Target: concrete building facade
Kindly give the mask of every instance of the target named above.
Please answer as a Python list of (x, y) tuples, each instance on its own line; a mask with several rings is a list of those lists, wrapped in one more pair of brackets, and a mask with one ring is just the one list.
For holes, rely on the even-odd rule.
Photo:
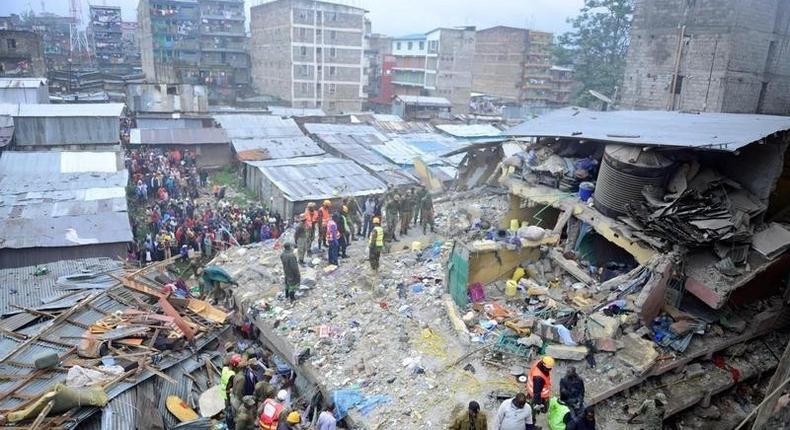
[(391, 105), (392, 97), (395, 93), (392, 83), (392, 70), (395, 65), (395, 58), (391, 55), (392, 47), (392, 38), (381, 34), (368, 33), (365, 40), (366, 44), (365, 49), (366, 74), (367, 80), (365, 91), (368, 98), (368, 108), (373, 110), (388, 111)]
[(657, 1), (637, 0), (621, 100), (622, 107), (633, 109), (658, 109), (742, 113), (790, 114), (790, 3), (778, 0), (739, 1), (735, 0), (665, 0)]
[(365, 66), (364, 60), (365, 10), (358, 8), (327, 2), (308, 0), (278, 0), (251, 7), (251, 43), (252, 77), (254, 88), (262, 94), (276, 97), (297, 108), (322, 108), (326, 113), (360, 112), (364, 98)]
[(94, 52), (97, 69), (104, 71), (119, 71), (123, 72), (127, 71), (126, 64), (126, 57), (123, 48), (121, 8), (117, 6), (111, 6), (89, 5), (89, 12), (90, 21), (88, 25), (88, 31), (89, 40)]
[(404, 95), (442, 97), (451, 101), (453, 114), (468, 113), (472, 87), (472, 75), (475, 53), (476, 34), (475, 27), (459, 27), (457, 28), (438, 28), (427, 33), (410, 35), (392, 39), (392, 54), (395, 59), (392, 82), (396, 95)]
[(244, 26), (245, 16), (243, 0), (140, 0), (138, 7), (138, 19), (143, 71), (149, 81), (160, 83), (181, 83), (207, 86), (209, 93), (209, 99), (213, 102), (234, 102), (238, 93), (245, 94), (250, 83), (250, 72), (247, 34)]
[(566, 105), (569, 96), (562, 92), (554, 91), (565, 82), (554, 82), (555, 75), (552, 73), (551, 48), (553, 41), (553, 33), (503, 26), (497, 26), (477, 31), (473, 79), (473, 91), (487, 96), (530, 106), (549, 107)]
[(42, 77), (46, 76), (46, 68), (43, 55), (43, 41), (41, 35), (31, 31), (4, 30), (0, 30), (0, 76), (38, 77)]

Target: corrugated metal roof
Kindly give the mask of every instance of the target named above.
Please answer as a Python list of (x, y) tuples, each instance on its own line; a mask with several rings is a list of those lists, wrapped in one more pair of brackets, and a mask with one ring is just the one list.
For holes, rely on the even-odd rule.
[(16, 117), (116, 117), (120, 118), (125, 105), (121, 103), (85, 103), (83, 104), (0, 104), (0, 115), (10, 115)]
[(452, 103), (448, 99), (441, 97), (420, 96), (412, 95), (396, 95), (395, 97), (403, 102), (407, 104), (414, 104), (422, 106), (430, 106), (451, 107)]
[(376, 128), (367, 125), (353, 124), (333, 124), (307, 123), (302, 126), (311, 134), (324, 135), (330, 135), (335, 134), (339, 135), (360, 136), (368, 135), (377, 137), (381, 141), (386, 140), (386, 137), (379, 132)]
[(319, 116), (326, 116), (325, 112), (319, 108), (295, 108), (275, 106), (269, 106), (268, 108), (269, 112), (273, 115), (284, 117), (296, 117)]
[(258, 114), (215, 114), (214, 119), (226, 130), (228, 135), (231, 139), (242, 138), (255, 138), (296, 137), (304, 135), (294, 120), (289, 118), (282, 118), (277, 116)]
[(85, 281), (102, 286), (114, 285), (118, 282), (108, 277), (108, 273), (122, 273), (123, 265), (119, 262), (109, 258), (101, 258), (87, 258), (79, 260), (66, 260), (43, 264), (47, 269), (47, 273), (36, 276), (36, 266), (21, 267), (0, 270), (0, 316), (18, 313), (22, 311), (10, 305), (34, 309), (47, 303), (51, 303), (60, 298), (73, 294), (72, 290), (62, 289), (70, 285), (75, 288), (75, 283), (63, 278), (67, 276), (93, 274), (103, 274)]
[[(297, 137), (268, 138), (237, 139), (233, 139), (232, 143), (234, 151), (239, 154), (245, 151), (259, 151), (266, 157), (259, 160), (291, 158), (297, 157), (321, 155), (325, 153), (313, 140), (305, 136)], [(251, 160), (249, 157), (244, 159)]]
[(0, 78), (0, 89), (13, 88), (36, 88), (47, 85), (47, 78)]
[(682, 147), (717, 150), (734, 151), (776, 133), (790, 130), (790, 117), (748, 114), (712, 113), (687, 113), (667, 111), (616, 111), (602, 112), (576, 108), (566, 108), (554, 111), (503, 132), (504, 135), (515, 136), (546, 137), (556, 137), (611, 142), (634, 145)]
[(296, 202), (311, 200), (316, 200), (344, 195), (358, 196), (382, 193), (386, 190), (386, 185), (352, 161), (331, 157), (304, 157), (299, 158), (276, 160), (247, 162), (248, 165), (258, 168), (264, 176), (280, 190), (288, 200)]
[(61, 247), (106, 243), (126, 242), (133, 239), (127, 211), (126, 190), (128, 171), (119, 169), (116, 152), (4, 152), (0, 158), (0, 248)]
[(13, 117), (5, 115), (0, 115), (0, 148), (7, 146), (10, 142), (13, 137), (14, 129)]
[(485, 124), (442, 124), (434, 126), (438, 129), (445, 133), (455, 137), (469, 138), (480, 137), (495, 137), (501, 135), (501, 131), (497, 128), (491, 125)]
[(229, 144), (230, 140), (225, 129), (217, 128), (179, 128), (157, 129), (141, 129), (138, 128), (130, 130), (130, 144), (155, 145), (192, 145), (215, 144)]

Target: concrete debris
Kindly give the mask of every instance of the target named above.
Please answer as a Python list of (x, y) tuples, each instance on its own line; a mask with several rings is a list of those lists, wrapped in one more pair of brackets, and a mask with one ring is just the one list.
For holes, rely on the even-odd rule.
[(556, 359), (577, 361), (584, 360), (588, 353), (588, 348), (584, 346), (570, 346), (554, 344), (549, 344), (545, 350), (545, 354), (551, 356)]

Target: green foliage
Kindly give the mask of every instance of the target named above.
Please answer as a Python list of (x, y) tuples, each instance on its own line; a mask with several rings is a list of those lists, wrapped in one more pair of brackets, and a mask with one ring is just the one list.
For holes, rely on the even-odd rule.
[(573, 25), (573, 30), (559, 36), (554, 53), (557, 64), (574, 68), (574, 78), (582, 84), (576, 100), (577, 105), (587, 106), (596, 100), (587, 90), (595, 90), (607, 96), (614, 96), (616, 88), (621, 88), (623, 79), (627, 52), (630, 39), (629, 35), (634, 9), (634, 0), (586, 0), (578, 16), (567, 21)]

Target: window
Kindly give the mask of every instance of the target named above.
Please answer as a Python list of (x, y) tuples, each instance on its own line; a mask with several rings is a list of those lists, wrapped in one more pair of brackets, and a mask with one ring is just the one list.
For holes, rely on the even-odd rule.
[(331, 76), (335, 76), (336, 72), (336, 67), (332, 66), (330, 66), (329, 71), (329, 75)]
[(423, 41), (420, 41), (419, 44), (419, 49), (422, 50), (423, 50), (425, 46)]
[(299, 28), (299, 36), (301, 37), (305, 37), (306, 33), (306, 29), (304, 28)]
[(330, 31), (330, 39), (332, 40), (336, 40), (337, 36), (337, 32), (335, 31)]
[(329, 84), (328, 92), (330, 95), (334, 95), (336, 92), (336, 84), (332, 83)]
[(301, 47), (300, 48), (300, 55), (302, 56), (306, 56), (307, 54), (307, 48), (303, 46)]
[(674, 89), (674, 94), (678, 95), (681, 94), (683, 81), (683, 75), (679, 75), (676, 77)]
[(411, 41), (407, 43), (407, 48), (408, 50), (412, 50), (413, 48), (413, 41), (412, 43)]
[(179, 95), (178, 86), (172, 85), (168, 85), (167, 88), (167, 94), (170, 95)]
[(402, 49), (402, 45), (401, 42), (397, 42), (396, 44), (396, 48), (397, 50), (401, 50)]
[(12, 38), (8, 39), (7, 40), (7, 47), (9, 50), (13, 50), (16, 49), (16, 40)]
[(336, 48), (332, 47), (331, 49), (330, 47), (330, 57), (335, 57), (336, 55)]

